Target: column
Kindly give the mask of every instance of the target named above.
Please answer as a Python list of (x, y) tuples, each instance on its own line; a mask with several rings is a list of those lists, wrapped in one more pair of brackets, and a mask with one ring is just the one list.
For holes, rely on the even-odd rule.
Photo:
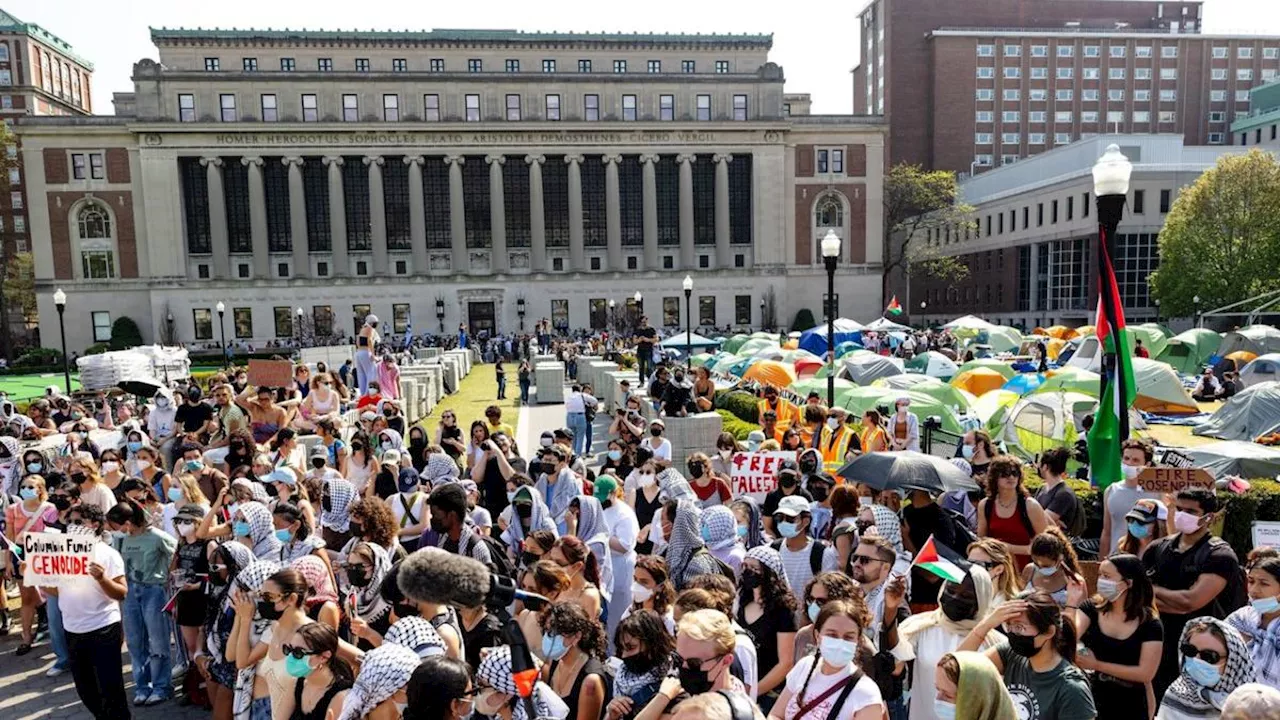
[(464, 212), (465, 198), (463, 189), (462, 168), (465, 158), (459, 155), (445, 156), (444, 162), (449, 166), (452, 269), (454, 273), (470, 273), (470, 267), (466, 241), (465, 216)]
[(305, 190), (302, 172), (303, 157), (297, 156), (282, 157), (282, 163), (288, 167), (288, 183), (290, 203), (290, 230), (293, 264), (292, 277), (305, 277), (310, 274), (309, 255), (309, 242), (307, 230), (307, 220), (305, 198)]
[(252, 253), (254, 267), (253, 274), (254, 279), (265, 279), (270, 277), (270, 269), (265, 191), (262, 171), (263, 157), (242, 157), (240, 163), (247, 167), (250, 209)]
[(570, 249), (570, 269), (577, 272), (586, 271), (583, 230), (581, 184), (581, 164), (584, 159), (582, 155), (565, 155), (565, 161), (568, 165), (568, 198)]
[(505, 163), (505, 155), (495, 154), (486, 156), (490, 172), (490, 211), (492, 247), (490, 269), (496, 273), (505, 273), (508, 268), (508, 255), (505, 231), (505, 199), (503, 175), (503, 167)]
[(606, 172), (606, 209), (607, 231), (607, 270), (617, 272), (626, 270), (623, 258), (621, 235), (619, 171), (618, 166), (622, 159), (621, 155), (611, 154), (602, 156)]
[(373, 263), (373, 272), (375, 277), (382, 277), (388, 274), (388, 257), (385, 206), (385, 196), (383, 184), (382, 170), (385, 160), (380, 156), (367, 156), (362, 159), (368, 169), (369, 185), (369, 205), (371, 224)]
[(695, 259), (693, 203), (692, 164), (697, 158), (691, 154), (681, 154), (676, 157), (679, 164), (679, 205), (680, 227), (680, 268), (686, 270), (693, 269), (696, 265)]
[(402, 161), (409, 166), (408, 182), (410, 201), (410, 225), (413, 269), (415, 274), (425, 273), (429, 267), (425, 235), (425, 213), (422, 171), (424, 160), (423, 156), (405, 156)]
[(644, 269), (652, 271), (660, 269), (658, 254), (658, 226), (656, 176), (655, 164), (660, 160), (656, 154), (641, 154), (640, 159), (642, 167), (643, 191), (642, 201), (643, 217), (643, 241)]
[(723, 153), (714, 156), (712, 160), (716, 163), (715, 182), (715, 236), (716, 258), (715, 267), (720, 268), (732, 267), (730, 221), (729, 182), (728, 163), (732, 161), (732, 155)]
[(525, 161), (529, 164), (531, 251), (531, 264), (533, 272), (542, 272), (546, 270), (546, 247), (542, 173), (541, 168), (545, 160), (545, 155), (527, 155)]
[(229, 240), (226, 216), (226, 208), (222, 172), (222, 159), (218, 157), (204, 157), (199, 161), (206, 167), (207, 177), (208, 209), (210, 221), (213, 278), (218, 279), (226, 279), (230, 277)]
[(350, 271), (347, 250), (347, 241), (345, 207), (345, 194), (343, 185), (342, 168), (344, 161), (342, 156), (327, 156), (322, 160), (328, 167), (331, 244), (332, 262), (333, 267), (331, 275), (338, 277), (347, 275)]

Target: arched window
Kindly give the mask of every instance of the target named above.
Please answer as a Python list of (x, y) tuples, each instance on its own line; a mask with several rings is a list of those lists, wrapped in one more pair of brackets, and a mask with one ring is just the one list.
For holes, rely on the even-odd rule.
[(817, 227), (830, 228), (843, 228), (843, 208), (839, 199), (831, 194), (819, 199), (815, 209), (815, 223)]
[(91, 239), (109, 239), (111, 235), (111, 223), (110, 218), (105, 208), (95, 203), (88, 203), (79, 211), (78, 218), (79, 233), (82, 240)]
[(91, 280), (111, 279), (116, 277), (115, 246), (111, 216), (107, 207), (97, 202), (90, 200), (79, 206), (75, 212), (78, 246), (81, 257), (82, 279)]

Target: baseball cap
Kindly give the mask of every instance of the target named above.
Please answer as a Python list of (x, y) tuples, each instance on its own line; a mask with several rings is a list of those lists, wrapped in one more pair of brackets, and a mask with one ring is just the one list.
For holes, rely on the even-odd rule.
[(811, 507), (809, 501), (798, 495), (790, 495), (782, 498), (775, 513), (795, 517), (803, 513), (811, 513)]
[(1125, 517), (1132, 520), (1146, 524), (1152, 523), (1158, 520), (1164, 521), (1167, 517), (1167, 508), (1162, 502), (1152, 499), (1140, 499), (1135, 504), (1132, 510), (1127, 513)]
[(557, 439), (564, 439), (572, 441), (574, 438), (574, 432), (568, 428), (558, 428), (553, 433), (553, 437)]
[(205, 515), (205, 511), (202, 506), (195, 504), (188, 504), (180, 508), (176, 513), (175, 520), (186, 520), (198, 522), (203, 519)]
[(309, 454), (309, 459), (321, 458), (327, 461), (328, 459), (328, 452), (325, 446), (318, 444), (312, 448)]
[(389, 449), (384, 452), (381, 461), (384, 464), (399, 465), (401, 458), (401, 454), (399, 450), (395, 449)]
[(296, 476), (291, 472), (282, 468), (271, 471), (265, 479), (268, 484), (282, 483), (292, 487), (296, 486)]
[(657, 426), (661, 427), (665, 429), (665, 422), (660, 418), (655, 418), (649, 423), (650, 427)]

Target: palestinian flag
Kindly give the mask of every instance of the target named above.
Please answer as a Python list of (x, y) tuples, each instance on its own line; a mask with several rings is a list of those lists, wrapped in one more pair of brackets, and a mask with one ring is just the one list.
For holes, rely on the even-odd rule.
[(1096, 323), (1096, 335), (1101, 348), (1107, 353), (1114, 353), (1115, 364), (1104, 363), (1103, 371), (1106, 375), (1107, 383), (1087, 440), (1093, 484), (1103, 489), (1122, 478), (1121, 465), (1121, 446), (1128, 438), (1128, 412), (1136, 397), (1136, 385), (1122, 304), (1104, 232), (1100, 230), (1099, 253), (1099, 298)]
[(901, 306), (894, 295), (886, 308), (886, 313), (893, 316), (901, 315), (903, 311)]
[(931, 535), (913, 561), (912, 567), (919, 567), (932, 573), (945, 580), (956, 583), (962, 582), (967, 573), (967, 561), (961, 559), (959, 555), (946, 546), (936, 542), (934, 536)]

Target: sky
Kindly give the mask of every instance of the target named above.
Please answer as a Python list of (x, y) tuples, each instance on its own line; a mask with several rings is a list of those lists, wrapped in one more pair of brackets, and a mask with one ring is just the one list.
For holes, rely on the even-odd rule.
[[(382, 29), (485, 28), (570, 31), (772, 33), (774, 42), (770, 58), (784, 68), (787, 92), (810, 92), (815, 113), (842, 114), (852, 113), (851, 69), (858, 63), (859, 41), (857, 15), (869, 0), (811, 0), (799, 6), (761, 0), (719, 1), (651, 0), (630, 4), (596, 0), (449, 2), (377, 3), (371, 7), (335, 0), (221, 0), (215, 3), (177, 3), (170, 0), (127, 0), (121, 3), (98, 0), (1, 0), (0, 7), (23, 21), (38, 24), (70, 43), (79, 55), (94, 63), (93, 102), (99, 113), (111, 113), (111, 93), (134, 90), (129, 74), (136, 60), (158, 56), (149, 36), (149, 27), (282, 27), (316, 29)], [(1280, 34), (1280, 3), (1267, 0), (1205, 0), (1205, 33)]]

